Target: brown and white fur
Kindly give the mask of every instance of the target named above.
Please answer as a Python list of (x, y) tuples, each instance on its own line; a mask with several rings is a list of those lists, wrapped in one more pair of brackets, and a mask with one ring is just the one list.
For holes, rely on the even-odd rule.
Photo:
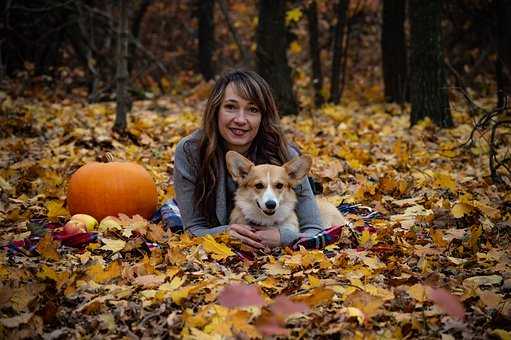
[[(299, 231), (299, 224), (295, 209), (297, 201), (297, 196), (293, 189), (309, 172), (312, 162), (311, 157), (303, 155), (293, 159), (281, 166), (265, 164), (256, 166), (251, 161), (234, 151), (229, 151), (226, 155), (227, 169), (238, 186), (235, 196), (235, 206), (230, 216), (230, 224), (246, 224), (261, 228), (268, 227), (285, 228)], [(321, 224), (323, 228), (333, 225), (344, 225), (347, 221), (334, 205), (323, 199), (316, 198), (321, 218)]]

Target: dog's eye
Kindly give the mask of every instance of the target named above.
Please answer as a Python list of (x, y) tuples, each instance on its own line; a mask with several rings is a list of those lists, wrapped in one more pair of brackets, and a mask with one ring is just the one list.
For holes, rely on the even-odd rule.
[(264, 188), (264, 184), (262, 183), (257, 183), (256, 185), (255, 183), (255, 188), (258, 189), (262, 189)]
[(283, 183), (278, 183), (274, 186), (278, 189), (282, 189), (284, 185)]

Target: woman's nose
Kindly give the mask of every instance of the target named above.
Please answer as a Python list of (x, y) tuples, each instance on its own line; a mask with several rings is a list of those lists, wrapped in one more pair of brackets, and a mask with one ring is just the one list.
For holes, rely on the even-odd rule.
[(235, 122), (239, 124), (243, 124), (247, 121), (247, 117), (246, 114), (243, 109), (240, 109), (237, 113), (234, 119)]

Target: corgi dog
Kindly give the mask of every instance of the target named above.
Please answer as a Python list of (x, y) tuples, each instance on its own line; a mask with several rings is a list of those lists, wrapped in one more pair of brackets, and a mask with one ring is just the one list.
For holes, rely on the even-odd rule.
[[(235, 195), (235, 204), (230, 216), (230, 223), (251, 225), (257, 228), (288, 228), (299, 232), (299, 224), (295, 209), (297, 202), (297, 197), (293, 187), (299, 183), (309, 172), (312, 162), (311, 157), (303, 155), (295, 158), (280, 166), (267, 164), (255, 165), (249, 160), (235, 151), (228, 151), (226, 155), (226, 162), (227, 168), (233, 179), (239, 185)], [(345, 225), (347, 221), (334, 205), (324, 199), (316, 198), (321, 218), (321, 224), (323, 228), (334, 225)]]

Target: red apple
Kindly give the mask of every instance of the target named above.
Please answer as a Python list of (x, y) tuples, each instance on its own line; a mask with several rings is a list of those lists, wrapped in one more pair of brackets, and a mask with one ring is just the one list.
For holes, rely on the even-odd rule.
[(69, 235), (77, 234), (79, 233), (83, 233), (87, 231), (87, 227), (85, 223), (82, 221), (74, 220), (70, 220), (64, 225), (63, 230), (64, 234)]

